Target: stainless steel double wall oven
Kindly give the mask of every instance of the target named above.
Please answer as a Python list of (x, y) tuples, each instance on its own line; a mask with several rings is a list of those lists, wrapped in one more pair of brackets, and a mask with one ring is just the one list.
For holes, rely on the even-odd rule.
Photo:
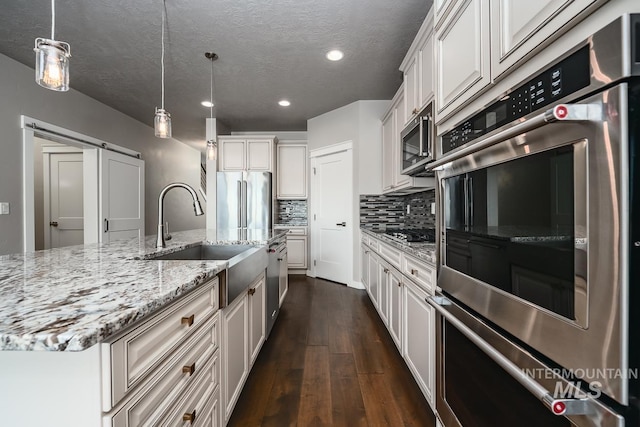
[(637, 376), (640, 363), (640, 187), (638, 151), (640, 128), (640, 14), (621, 17), (477, 114), (442, 135), (437, 160), (431, 164), (438, 172), (441, 225), (439, 286), (443, 292), (429, 302), (437, 309), (437, 410), (445, 425), (482, 426), (509, 425), (529, 426), (554, 425), (600, 426), (637, 425), (640, 393)]

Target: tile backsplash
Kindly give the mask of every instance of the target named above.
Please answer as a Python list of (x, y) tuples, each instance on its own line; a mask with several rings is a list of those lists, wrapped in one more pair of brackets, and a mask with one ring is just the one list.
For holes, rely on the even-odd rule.
[[(431, 203), (435, 203), (435, 189), (417, 193), (404, 196), (388, 195), (360, 195), (360, 223), (361, 227), (369, 229), (398, 229), (405, 228), (410, 229), (431, 228), (435, 227), (435, 215), (431, 214)], [(407, 213), (407, 206), (409, 206), (409, 213)]]
[(277, 200), (277, 216), (275, 222), (276, 224), (289, 225), (302, 225), (306, 226), (308, 218), (307, 200)]

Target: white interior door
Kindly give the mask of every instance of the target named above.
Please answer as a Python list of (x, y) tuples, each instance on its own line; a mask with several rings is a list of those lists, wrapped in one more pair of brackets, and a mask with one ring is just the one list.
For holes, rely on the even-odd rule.
[(106, 150), (100, 150), (100, 187), (101, 191), (100, 210), (100, 216), (102, 224), (101, 242), (106, 243), (118, 239), (138, 237), (144, 237), (144, 161), (133, 157)]
[(44, 207), (44, 245), (46, 249), (83, 244), (84, 239), (83, 188), (83, 153), (79, 152), (49, 152), (44, 154)]
[(313, 173), (312, 178), (314, 219), (313, 224), (314, 231), (312, 237), (314, 244), (315, 276), (348, 285), (352, 267), (352, 250), (351, 237), (353, 226), (351, 219), (352, 157), (351, 150), (347, 150), (312, 158)]

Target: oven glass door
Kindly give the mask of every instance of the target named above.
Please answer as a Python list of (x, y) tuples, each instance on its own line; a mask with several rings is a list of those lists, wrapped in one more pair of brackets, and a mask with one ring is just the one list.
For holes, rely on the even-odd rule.
[(575, 222), (574, 162), (582, 156), (583, 146), (578, 143), (534, 154), (448, 178), (444, 182), (446, 241), (446, 265), (491, 286), (575, 322), (575, 264), (574, 260)]

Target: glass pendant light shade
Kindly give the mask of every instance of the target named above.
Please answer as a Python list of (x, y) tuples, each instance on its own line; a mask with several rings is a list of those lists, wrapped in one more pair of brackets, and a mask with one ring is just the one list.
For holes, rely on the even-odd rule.
[(172, 135), (172, 131), (170, 114), (164, 109), (158, 109), (156, 106), (156, 110), (154, 122), (155, 136), (161, 138), (170, 138)]
[(68, 91), (69, 87), (69, 69), (70, 47), (68, 43), (47, 39), (37, 38), (35, 42), (36, 62), (35, 72), (36, 70), (35, 80), (41, 86), (54, 91)]
[(217, 142), (214, 140), (211, 140), (207, 141), (207, 149), (206, 151), (207, 155), (207, 159), (213, 161), (217, 160)]

